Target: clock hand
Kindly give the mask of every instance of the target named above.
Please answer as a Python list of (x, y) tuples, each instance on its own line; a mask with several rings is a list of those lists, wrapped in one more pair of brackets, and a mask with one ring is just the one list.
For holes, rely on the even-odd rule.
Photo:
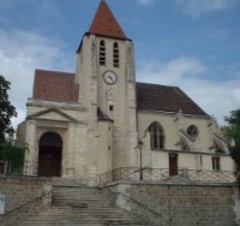
[(113, 81), (113, 78), (110, 76), (107, 77), (112, 81)]

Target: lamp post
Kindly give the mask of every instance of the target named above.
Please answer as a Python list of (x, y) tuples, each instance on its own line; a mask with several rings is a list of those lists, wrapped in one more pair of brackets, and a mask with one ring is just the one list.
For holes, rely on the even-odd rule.
[(138, 141), (138, 147), (140, 151), (140, 170), (139, 168), (140, 172), (140, 179), (142, 182), (143, 178), (142, 165), (142, 156), (143, 142), (140, 138)]

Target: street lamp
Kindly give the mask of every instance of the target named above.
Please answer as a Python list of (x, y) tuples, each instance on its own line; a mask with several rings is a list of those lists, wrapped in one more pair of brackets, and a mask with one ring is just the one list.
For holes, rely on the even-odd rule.
[(138, 141), (138, 146), (137, 147), (139, 148), (140, 152), (140, 179), (142, 182), (143, 178), (142, 165), (142, 154), (143, 146), (143, 142), (140, 138)]

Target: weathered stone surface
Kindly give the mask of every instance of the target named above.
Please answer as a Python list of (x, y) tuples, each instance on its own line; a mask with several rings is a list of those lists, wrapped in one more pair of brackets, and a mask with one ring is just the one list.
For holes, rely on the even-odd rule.
[(15, 177), (0, 177), (0, 193), (5, 195), (5, 213), (0, 219), (0, 225), (3, 226), (11, 226), (16, 224), (14, 223), (20, 220), (29, 215), (37, 212), (45, 206), (49, 206), (51, 201), (51, 192), (52, 188), (51, 181), (46, 179), (33, 178), (29, 177), (21, 177)]

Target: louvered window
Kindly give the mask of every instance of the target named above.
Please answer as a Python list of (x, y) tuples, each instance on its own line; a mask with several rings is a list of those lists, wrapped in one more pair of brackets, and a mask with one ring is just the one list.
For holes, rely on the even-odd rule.
[(113, 45), (113, 66), (115, 67), (119, 67), (119, 48), (118, 43), (115, 42)]
[(106, 63), (106, 50), (105, 43), (102, 39), (100, 42), (99, 51), (99, 61), (100, 65), (103, 65), (103, 67)]

